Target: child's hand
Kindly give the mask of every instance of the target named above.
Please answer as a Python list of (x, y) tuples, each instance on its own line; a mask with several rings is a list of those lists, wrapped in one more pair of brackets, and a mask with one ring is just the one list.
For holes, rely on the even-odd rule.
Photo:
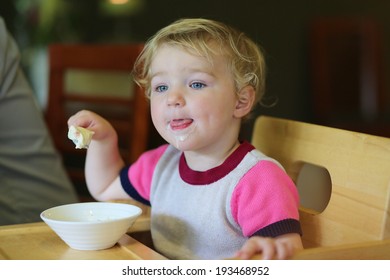
[(104, 118), (97, 114), (86, 110), (82, 110), (69, 118), (68, 122), (68, 126), (76, 126), (85, 128), (94, 132), (92, 139), (86, 154), (85, 173), (87, 186), (90, 193), (97, 201), (104, 201), (116, 199), (128, 199), (128, 194), (123, 190), (118, 176), (124, 165), (124, 161), (121, 157), (118, 146), (118, 137), (116, 132), (112, 125)]
[(93, 140), (103, 140), (109, 137), (116, 137), (116, 133), (114, 129), (110, 123), (105, 119), (99, 115), (93, 112), (87, 110), (83, 110), (78, 112), (74, 115), (69, 118), (67, 123), (69, 127), (73, 125), (74, 126), (79, 126), (85, 128), (94, 132)]
[(286, 234), (275, 238), (255, 236), (248, 239), (240, 250), (236, 253), (235, 258), (244, 259), (248, 259), (252, 258), (256, 254), (262, 254), (262, 258), (268, 260), (275, 259), (279, 259), (279, 260), (291, 258), (294, 254), (294, 253), (303, 248), (300, 236), (299, 234)]

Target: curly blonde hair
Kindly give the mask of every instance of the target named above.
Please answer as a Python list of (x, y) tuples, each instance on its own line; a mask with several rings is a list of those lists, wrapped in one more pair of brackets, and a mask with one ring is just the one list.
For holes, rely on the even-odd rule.
[(189, 52), (205, 57), (212, 62), (212, 56), (216, 54), (221, 54), (225, 55), (230, 70), (234, 78), (237, 94), (244, 87), (250, 85), (255, 89), (256, 95), (254, 104), (260, 103), (265, 91), (265, 83), (266, 69), (264, 56), (259, 46), (243, 33), (231, 27), (216, 21), (207, 19), (198, 18), (194, 19), (181, 19), (176, 21), (159, 31), (147, 41), (143, 50), (136, 62), (133, 71), (133, 75), (135, 82), (146, 90), (146, 95), (150, 98), (150, 66), (159, 48), (165, 44), (177, 46), (185, 48)]

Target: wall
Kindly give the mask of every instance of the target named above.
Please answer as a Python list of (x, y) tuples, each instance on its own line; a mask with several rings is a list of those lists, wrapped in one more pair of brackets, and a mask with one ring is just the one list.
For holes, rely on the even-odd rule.
[[(217, 19), (233, 25), (245, 32), (263, 46), (266, 52), (268, 66), (267, 95), (272, 96), (277, 96), (279, 100), (278, 104), (270, 109), (260, 109), (258, 113), (263, 113), (301, 120), (310, 120), (311, 116), (309, 108), (310, 94), (309, 82), (310, 78), (308, 66), (308, 30), (310, 22), (313, 18), (325, 16), (346, 16), (371, 17), (376, 19), (383, 26), (385, 50), (390, 48), (387, 38), (390, 32), (390, 20), (388, 16), (390, 9), (390, 1), (380, 0), (367, 1), (359, 0), (322, 0), (275, 1), (245, 0), (238, 1), (228, 0), (215, 1), (201, 0), (194, 1), (170, 0), (163, 1), (147, 1), (148, 5), (141, 14), (132, 20), (132, 30), (138, 30), (138, 39), (143, 40), (163, 26), (180, 17), (194, 17), (198, 16)], [(385, 66), (390, 65), (390, 57), (384, 52)], [(390, 67), (385, 67), (387, 77)]]
[[(279, 98), (277, 105), (271, 108), (262, 108), (257, 111), (258, 114), (266, 114), (306, 121), (311, 121), (310, 100), (310, 74), (308, 66), (308, 30), (311, 19), (318, 17), (348, 16), (371, 17), (377, 20), (383, 26), (384, 42), (384, 77), (389, 76), (390, 66), (389, 48), (390, 22), (389, 14), (390, 10), (390, 1), (382, 0), (305, 0), (287, 1), (243, 0), (239, 1), (229, 0), (195, 0), (191, 1), (179, 0), (144, 0), (143, 8), (135, 15), (127, 15), (116, 17), (99, 14), (99, 10), (96, 6), (97, 0), (83, 0), (83, 8), (76, 13), (84, 22), (80, 29), (85, 34), (78, 39), (82, 41), (94, 42), (111, 40), (116, 41), (141, 41), (145, 40), (160, 28), (181, 17), (203, 17), (217, 19), (232, 25), (245, 32), (263, 46), (266, 53), (268, 67), (267, 96)], [(81, 1), (71, 1), (66, 1), (78, 6)], [(89, 11), (90, 15), (83, 15), (82, 11)], [(386, 79), (385, 90), (390, 87)], [(77, 22), (77, 17), (73, 16), (73, 23)], [(61, 35), (55, 39), (61, 39)], [(63, 34), (62, 39), (67, 37)]]

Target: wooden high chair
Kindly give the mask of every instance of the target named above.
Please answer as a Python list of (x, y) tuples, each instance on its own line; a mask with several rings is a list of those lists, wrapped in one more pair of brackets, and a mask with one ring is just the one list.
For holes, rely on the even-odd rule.
[(45, 116), (55, 144), (62, 156), (67, 171), (82, 199), (90, 200), (85, 184), (84, 170), (85, 156), (85, 150), (76, 150), (74, 145), (67, 137), (67, 119), (76, 112), (82, 109), (91, 110), (107, 118), (117, 131), (119, 138), (119, 145), (123, 159), (128, 163), (134, 162), (140, 154), (147, 149), (149, 125), (149, 106), (143, 90), (134, 83), (131, 76), (133, 64), (143, 48), (143, 44), (101, 45), (74, 44), (76, 45), (55, 44), (49, 46), (49, 85), (48, 104)]
[(390, 213), (389, 209), (390, 193), (390, 139), (371, 135), (290, 120), (264, 116), (259, 116), (255, 123), (252, 142), (257, 149), (279, 161), (296, 184), (299, 191), (301, 202), (300, 217), (303, 233), (302, 237), (305, 249), (294, 258), (299, 259), (390, 259)]

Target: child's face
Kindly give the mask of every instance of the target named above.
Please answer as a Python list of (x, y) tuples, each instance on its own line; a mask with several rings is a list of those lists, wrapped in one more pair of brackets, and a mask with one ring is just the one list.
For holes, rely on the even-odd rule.
[(190, 53), (179, 47), (164, 45), (158, 51), (151, 65), (151, 112), (153, 122), (157, 130), (165, 140), (183, 151), (195, 151), (223, 148), (221, 145), (231, 145), (232, 140), (237, 142), (240, 120), (234, 117), (237, 99), (232, 75), (228, 69), (225, 58), (221, 56), (215, 56), (212, 64), (204, 58)]

